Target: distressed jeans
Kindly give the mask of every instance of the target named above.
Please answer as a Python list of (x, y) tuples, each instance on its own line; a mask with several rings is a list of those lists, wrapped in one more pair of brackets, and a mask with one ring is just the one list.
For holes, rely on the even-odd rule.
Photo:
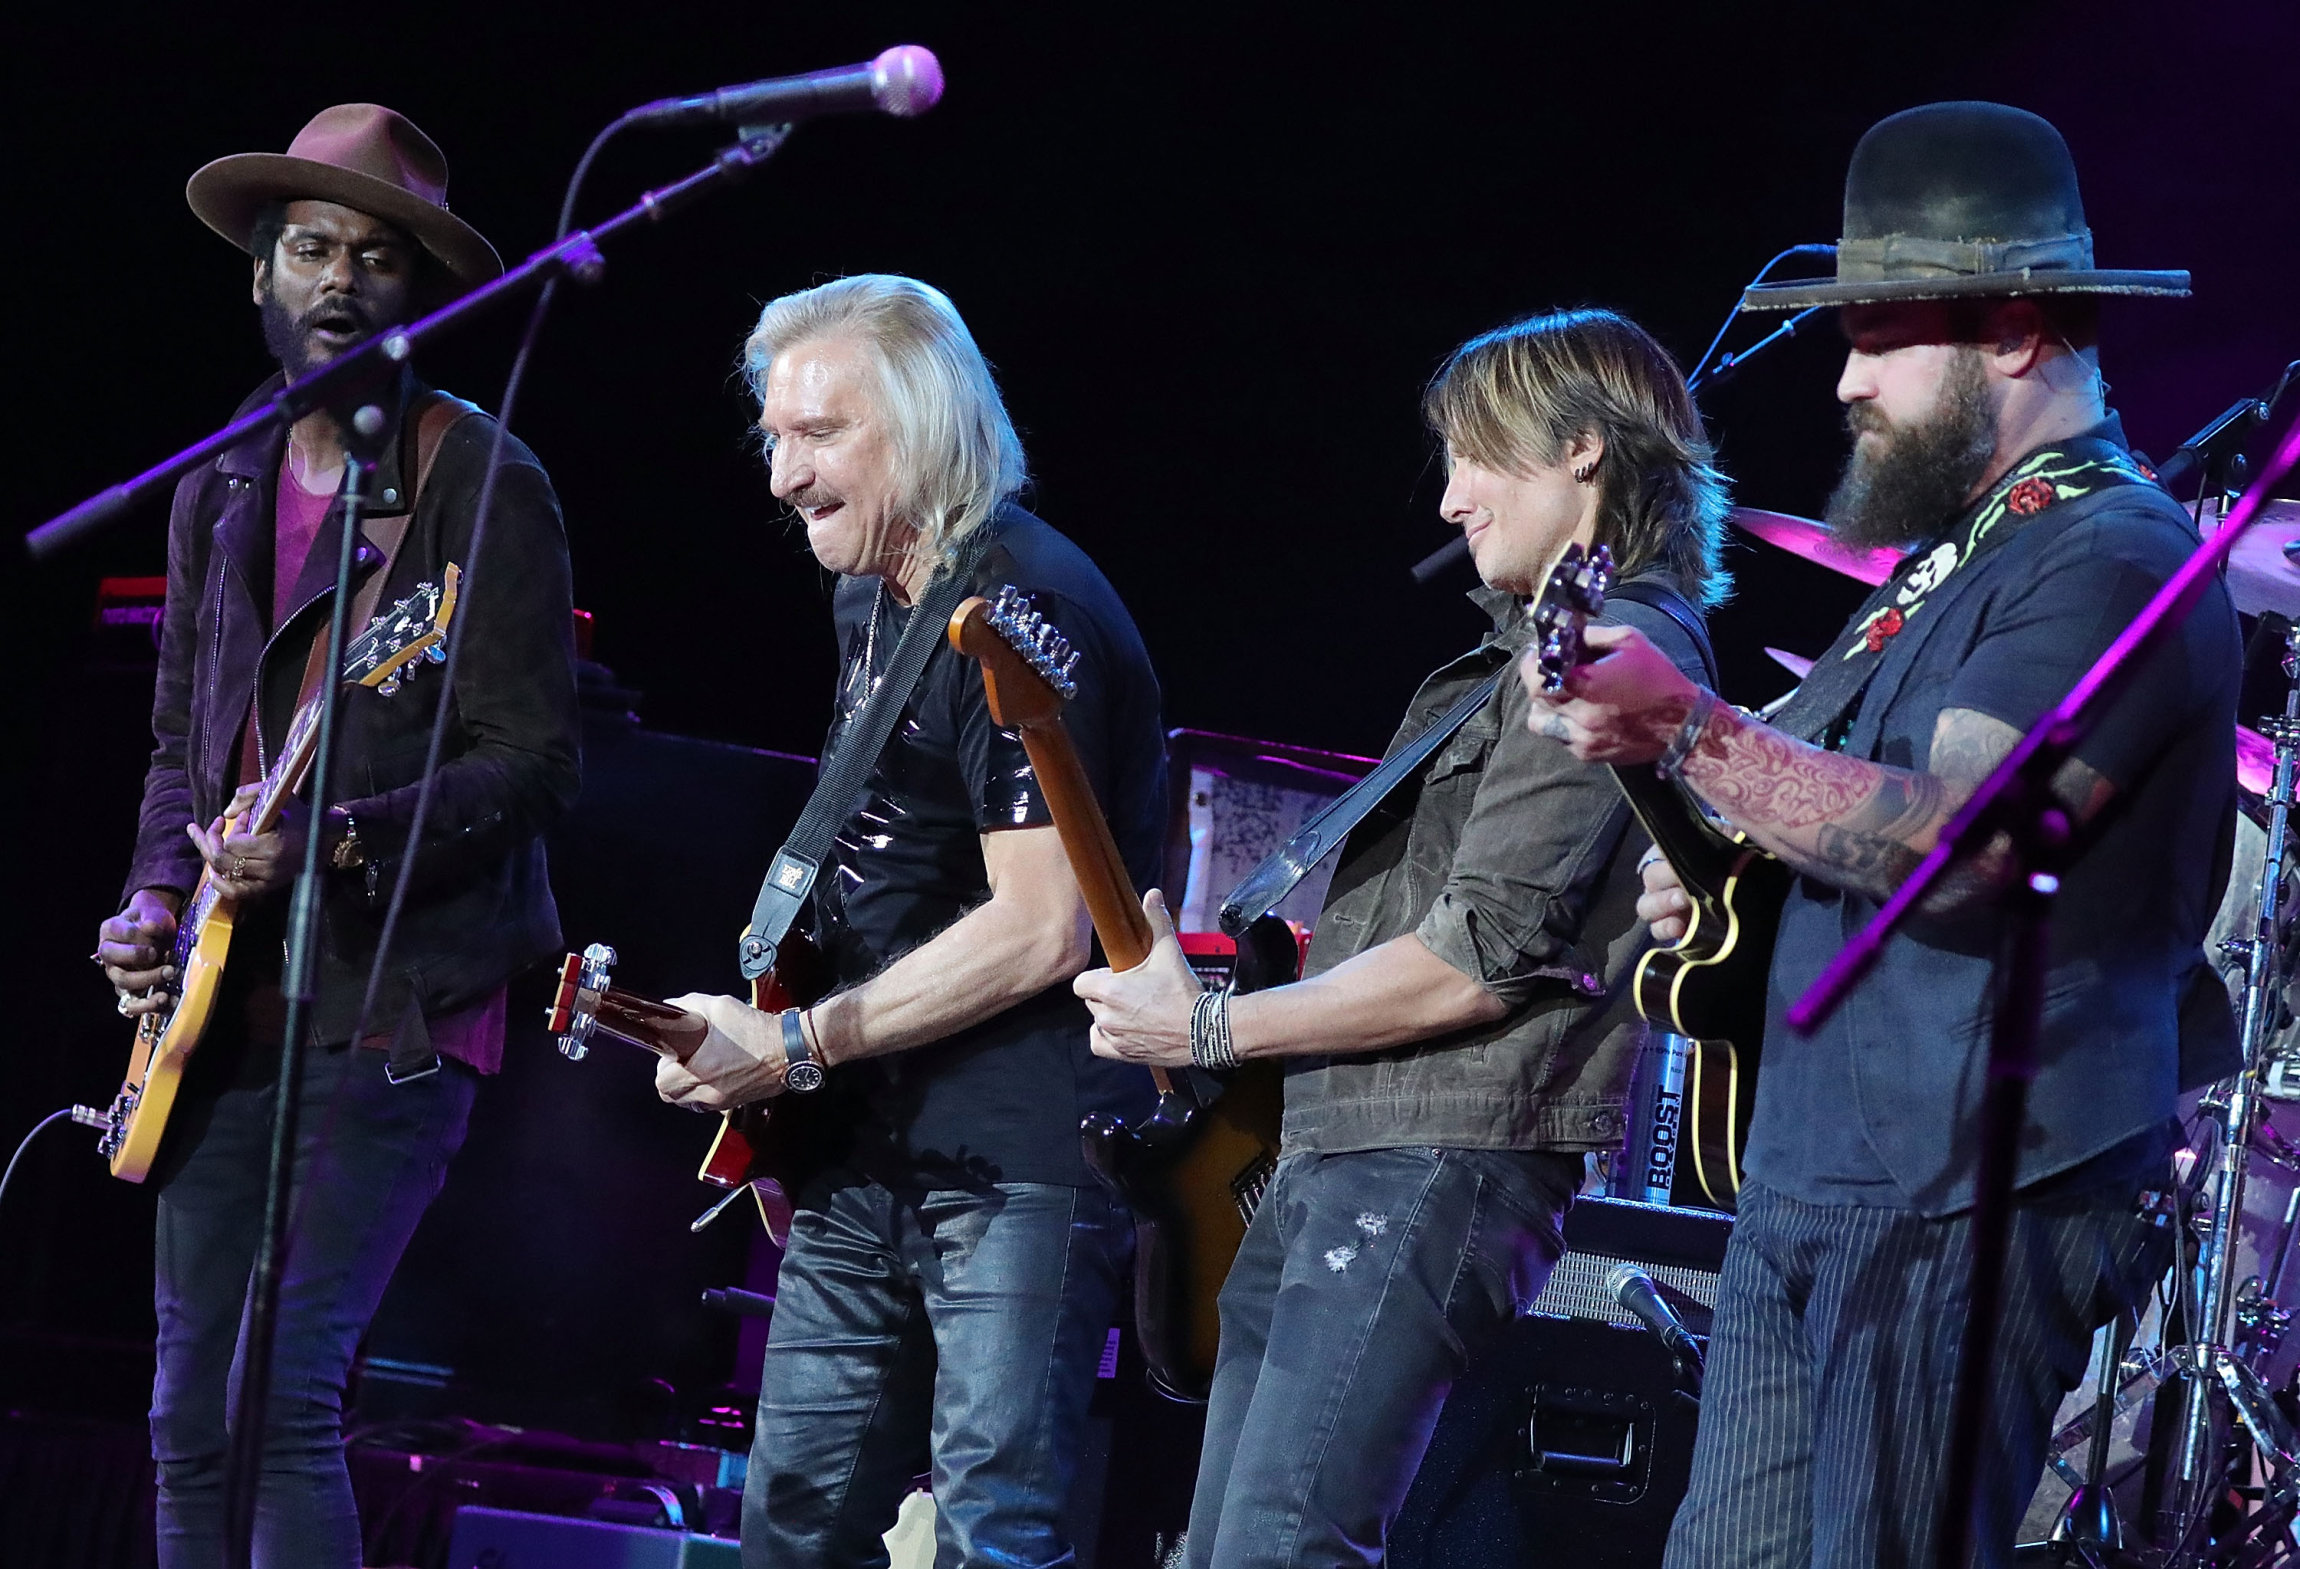
[[(340, 1436), (342, 1405), (352, 1360), (404, 1250), (465, 1136), (478, 1075), (452, 1059), (428, 1077), (392, 1086), (384, 1077), (385, 1053), (341, 1047), (307, 1053), (294, 1172), (293, 1225), (283, 1271), (261, 1465), (253, 1559), (259, 1569), (359, 1569), (362, 1540)], [(175, 1110), (160, 1161), (156, 1230), (157, 1365), (150, 1435), (158, 1473), (157, 1536), (161, 1569), (219, 1569), (223, 1562), (224, 1482), (229, 1417), (237, 1408), (246, 1304), (261, 1230), (275, 1090), (266, 1058), (276, 1049), (250, 1047), (242, 1079), (212, 1093), (188, 1091)], [(204, 1045), (211, 1066), (224, 1066), (230, 1042)]]
[(778, 1283), (743, 1509), (742, 1546), (745, 1569), (843, 1569), (888, 1563), (883, 1540), (915, 1475), (930, 1469), (936, 1510), (937, 1569), (987, 1564), (1032, 1569), (1075, 1562), (1062, 1525), (1099, 1362), (1113, 1321), (1133, 1235), (1128, 1215), (1099, 1188), (1023, 1183), (905, 1192), (838, 1170), (812, 1181), (800, 1197)]
[(1189, 1529), (1187, 1562), (1194, 1569), (1378, 1564), (1448, 1393), (1466, 1362), (1530, 1308), (1563, 1250), (1561, 1220), (1584, 1173), (1582, 1157), (1547, 1153), (1410, 1147), (1337, 1154), (1294, 1154), (1282, 1159), (1220, 1296), (1220, 1346)]

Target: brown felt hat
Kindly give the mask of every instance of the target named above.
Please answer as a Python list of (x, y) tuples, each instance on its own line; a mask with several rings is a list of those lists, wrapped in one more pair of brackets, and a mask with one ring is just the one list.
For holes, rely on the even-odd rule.
[(475, 229), (447, 211), (447, 164), (436, 144), (403, 115), (377, 104), (353, 103), (326, 108), (301, 129), (285, 154), (247, 153), (220, 158), (199, 169), (186, 185), (187, 202), (202, 221), (243, 250), (249, 250), (256, 217), (269, 201), (331, 201), (400, 226), (462, 282), (474, 285), (492, 280), (504, 271), (498, 253)]

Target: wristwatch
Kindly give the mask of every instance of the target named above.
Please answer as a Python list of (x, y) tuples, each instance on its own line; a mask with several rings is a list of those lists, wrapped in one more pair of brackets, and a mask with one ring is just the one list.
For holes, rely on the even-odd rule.
[(808, 1094), (820, 1089), (824, 1081), (824, 1070), (807, 1043), (801, 1020), (803, 1010), (794, 1008), (781, 1013), (784, 1051), (787, 1056), (783, 1087), (790, 1092)]

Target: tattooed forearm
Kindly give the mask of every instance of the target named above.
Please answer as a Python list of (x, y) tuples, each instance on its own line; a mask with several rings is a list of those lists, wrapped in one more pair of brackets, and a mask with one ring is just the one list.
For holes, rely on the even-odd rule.
[[(1881, 899), (1900, 884), (1932, 848), (1942, 828), (2019, 740), (2019, 732), (1998, 720), (1966, 710), (1947, 710), (1939, 717), (1925, 771), (1899, 769), (1815, 748), (1720, 706), (1682, 770), (1687, 783), (1737, 826), (1803, 874)], [(2001, 874), (2002, 845), (1996, 845), (1944, 881), (1927, 908), (1950, 909), (1990, 888)], [(2111, 790), (2097, 773), (2071, 760), (2055, 779), (2055, 792), (2082, 820), (2104, 805)]]

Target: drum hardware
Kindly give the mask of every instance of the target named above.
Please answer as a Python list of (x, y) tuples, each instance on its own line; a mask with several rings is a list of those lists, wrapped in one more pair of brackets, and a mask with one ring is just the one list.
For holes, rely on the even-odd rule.
[[(2274, 753), (2267, 797), (2267, 838), (2251, 935), (2221, 943), (2221, 954), (2243, 966), (2241, 1021), (2243, 1065), (2235, 1077), (2214, 1088), (2199, 1109), (2218, 1123), (2216, 1159), (2193, 1223), (2200, 1242), (2193, 1273), (2198, 1311), (2188, 1320), (2194, 1340), (2169, 1351), (2174, 1377), (2188, 1384), (2173, 1483), (2176, 1489), (2170, 1563), (2212, 1565), (2268, 1561), (2244, 1548), (2247, 1542), (2270, 1553), (2300, 1507), (2300, 1440), (2252, 1363), (2267, 1362), (2292, 1320), (2257, 1277), (2236, 1281), (2237, 1244), (2252, 1151), (2286, 1166), (2300, 1155), (2264, 1121), (2262, 1101), (2272, 1070), (2284, 1067), (2275, 1036), (2284, 1014), (2283, 990), (2290, 968), (2285, 929), (2290, 819), (2300, 765), (2300, 629), (2287, 628), (2282, 665), (2288, 684), (2283, 716), (2260, 726)], [(2225, 1447), (2240, 1432), (2249, 1439), (2271, 1476), (2254, 1508), (2225, 1535), (2206, 1541), (2206, 1515), (2223, 1496), (2231, 1458)], [(2300, 1197), (2288, 1209), (2274, 1255), (2272, 1280), (2281, 1284)], [(2216, 1405), (2236, 1418), (2224, 1427), (2214, 1421)]]

